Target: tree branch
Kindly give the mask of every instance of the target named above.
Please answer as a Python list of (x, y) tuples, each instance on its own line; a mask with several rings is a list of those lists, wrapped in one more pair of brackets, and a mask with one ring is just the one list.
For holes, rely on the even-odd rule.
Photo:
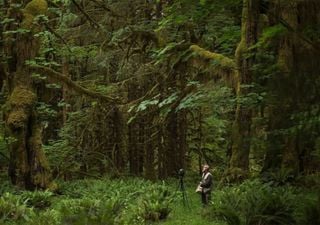
[(67, 46), (68, 51), (71, 52), (70, 47), (69, 49), (68, 43), (64, 40), (62, 36), (61, 36), (51, 28), (48, 24), (44, 23), (45, 28), (48, 30), (59, 39), (61, 40), (63, 44)]
[(234, 60), (221, 54), (216, 53), (206, 50), (202, 48), (197, 45), (192, 45), (188, 48), (192, 51), (196, 53), (201, 57), (206, 59), (215, 60), (219, 63), (220, 66), (226, 69), (235, 70), (236, 70), (236, 64)]
[(109, 96), (104, 95), (98, 92), (90, 90), (86, 88), (79, 85), (61, 73), (58, 72), (50, 68), (38, 65), (30, 65), (30, 66), (34, 71), (42, 73), (48, 76), (57, 82), (60, 83), (64, 84), (69, 88), (80, 94), (83, 94), (93, 98), (99, 99), (106, 102), (111, 103), (117, 103), (121, 104), (122, 103), (120, 99)]
[(71, 0), (72, 2), (78, 9), (89, 21), (94, 27), (95, 28), (99, 28), (101, 27), (100, 24), (99, 24), (89, 16), (89, 14), (83, 9), (82, 8), (75, 0)]
[(98, 6), (102, 8), (106, 11), (110, 13), (112, 16), (117, 17), (125, 17), (123, 16), (119, 14), (118, 14), (108, 7), (102, 2), (95, 0), (90, 0), (93, 2), (98, 5)]
[(155, 89), (156, 91), (156, 88), (158, 88), (160, 84), (158, 83), (156, 84), (143, 96), (137, 99), (127, 103), (129, 104), (127, 105), (133, 105), (139, 103), (137, 102), (142, 102), (144, 100), (152, 94)]

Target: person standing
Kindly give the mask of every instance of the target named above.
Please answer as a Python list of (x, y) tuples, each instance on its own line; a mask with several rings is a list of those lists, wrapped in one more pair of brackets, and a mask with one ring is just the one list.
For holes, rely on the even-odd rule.
[(211, 198), (211, 193), (213, 182), (213, 177), (211, 173), (209, 171), (210, 168), (209, 165), (205, 164), (204, 166), (203, 164), (202, 174), (202, 178), (200, 184), (201, 189), (202, 187), (201, 197), (202, 203), (205, 207), (208, 204)]

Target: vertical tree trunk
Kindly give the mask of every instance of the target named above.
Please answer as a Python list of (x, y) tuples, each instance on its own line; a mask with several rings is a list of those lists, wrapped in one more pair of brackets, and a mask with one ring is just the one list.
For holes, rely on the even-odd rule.
[(125, 138), (125, 131), (123, 115), (121, 111), (116, 107), (115, 107), (113, 116), (114, 128), (114, 139), (113, 160), (117, 173), (122, 173), (124, 169), (125, 161), (125, 151), (126, 147)]
[(146, 131), (148, 131), (144, 133), (145, 145), (145, 155), (144, 162), (145, 177), (150, 180), (156, 180), (155, 161), (156, 143), (155, 138), (158, 130), (154, 129), (153, 120), (154, 115), (150, 115), (150, 116), (146, 121)]
[(159, 131), (157, 137), (157, 161), (158, 173), (158, 177), (159, 179), (163, 179), (167, 177), (167, 173), (165, 161), (165, 155), (164, 138), (164, 130), (161, 123), (157, 126), (157, 128)]
[(20, 28), (29, 29), (31, 32), (16, 35), (16, 39), (13, 43), (7, 36), (7, 43), (6, 54), (11, 57), (8, 68), (8, 73), (10, 77), (10, 81), (8, 81), (10, 94), (6, 104), (8, 107), (5, 118), (6, 131), (12, 142), (10, 146), (10, 156), (9, 175), (13, 184), (29, 189), (42, 188), (47, 188), (50, 183), (50, 173), (48, 163), (42, 148), (42, 129), (37, 119), (35, 108), (35, 104), (37, 100), (37, 96), (31, 76), (31, 72), (25, 64), (27, 60), (32, 60), (38, 53), (40, 43), (38, 39), (33, 36), (35, 31), (40, 28), (32, 24), (34, 18), (38, 15), (46, 13), (47, 7), (47, 2), (43, 0), (33, 0), (27, 4), (23, 11), (23, 14), (17, 13), (11, 14), (11, 18), (17, 20), (21, 15), (23, 19), (19, 26)]
[[(274, 170), (281, 168), (290, 171), (293, 175), (297, 175), (303, 168), (303, 158), (307, 158), (307, 154), (311, 152), (310, 149), (306, 151), (305, 146), (314, 147), (313, 131), (303, 126), (308, 124), (301, 124), (302, 128), (309, 132), (309, 138), (305, 137), (302, 141), (301, 136), (305, 131), (298, 130), (296, 122), (300, 119), (291, 119), (299, 113), (309, 111), (311, 106), (320, 104), (318, 98), (319, 94), (317, 84), (320, 69), (319, 38), (308, 37), (305, 29), (309, 28), (313, 29), (320, 26), (320, 19), (318, 16), (320, 8), (320, 2), (316, 0), (305, 0), (303, 1), (281, 2), (275, 1), (274, 5), (277, 10), (271, 16), (276, 18), (278, 23), (280, 23), (287, 29), (287, 33), (280, 39), (277, 50), (279, 73), (270, 79), (270, 92), (275, 96), (271, 100), (271, 104), (269, 108), (269, 127), (268, 144), (273, 147), (267, 150), (263, 171)], [(306, 116), (301, 119), (308, 120)], [(305, 143), (301, 147), (301, 142)]]
[(243, 0), (241, 39), (236, 51), (236, 61), (238, 69), (237, 77), (238, 81), (237, 90), (236, 89), (238, 100), (235, 119), (232, 129), (232, 151), (229, 168), (230, 175), (241, 176), (246, 176), (248, 170), (249, 162), (250, 140), (250, 132), (252, 112), (249, 105), (242, 102), (248, 93), (250, 93), (250, 89), (246, 85), (250, 85), (252, 82), (252, 73), (251, 68), (254, 63), (254, 56), (248, 54), (253, 54), (249, 47), (253, 46), (257, 41), (257, 27), (259, 15), (259, 0)]
[(172, 176), (176, 175), (179, 168), (177, 159), (177, 157), (179, 149), (178, 130), (177, 125), (178, 127), (178, 118), (176, 113), (172, 113), (166, 122), (165, 133), (165, 150), (164, 167), (166, 169), (166, 173), (168, 176)]
[[(67, 115), (69, 110), (69, 106), (67, 105), (69, 97), (68, 93), (68, 89), (66, 85), (63, 85), (62, 90), (62, 98), (65, 104), (63, 107), (62, 112), (62, 116), (63, 122), (62, 120), (62, 125), (65, 125), (67, 121)], [(63, 58), (62, 61), (62, 74), (63, 74), (68, 77), (69, 77), (69, 64), (66, 58)]]

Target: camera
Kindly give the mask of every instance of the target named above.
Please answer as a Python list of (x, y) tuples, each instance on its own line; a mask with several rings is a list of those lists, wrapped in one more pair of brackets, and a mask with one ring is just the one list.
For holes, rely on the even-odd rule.
[(180, 168), (182, 169), (179, 169), (178, 174), (180, 178), (184, 177), (185, 173), (184, 169)]

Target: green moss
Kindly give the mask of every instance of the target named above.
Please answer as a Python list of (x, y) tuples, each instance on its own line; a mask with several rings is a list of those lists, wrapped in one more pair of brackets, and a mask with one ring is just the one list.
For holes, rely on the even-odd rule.
[(22, 25), (21, 23), (22, 28), (28, 29), (31, 28), (31, 27), (33, 23), (34, 16), (31, 14), (24, 12), (23, 13), (24, 18), (22, 23)]
[(58, 184), (56, 182), (52, 182), (48, 185), (47, 189), (52, 192), (54, 192), (58, 190), (59, 188)]
[(17, 107), (21, 108), (28, 107), (32, 106), (35, 102), (36, 100), (36, 96), (32, 91), (20, 86), (16, 86), (18, 87), (15, 87), (10, 97), (9, 102), (12, 107)]
[(245, 41), (243, 38), (238, 45), (235, 53), (235, 58), (237, 66), (240, 67), (242, 63), (241, 60), (243, 59), (243, 55), (246, 50), (247, 50)]
[(231, 70), (235, 69), (235, 65), (234, 60), (231, 59), (221, 54), (211, 52), (202, 48), (197, 45), (191, 45), (189, 49), (196, 53), (200, 56), (204, 58), (209, 59), (216, 60), (220, 66), (227, 69), (231, 69)]
[(36, 98), (35, 94), (31, 91), (22, 87), (18, 86), (16, 87), (15, 87), (9, 99), (9, 105), (11, 109), (8, 116), (7, 123), (8, 124), (14, 128), (18, 128), (23, 127), (27, 120), (28, 120), (28, 116), (30, 108), (35, 104)]
[(24, 9), (24, 13), (27, 13), (31, 15), (35, 16), (39, 15), (44, 14), (47, 12), (48, 6), (46, 1), (44, 0), (32, 0), (32, 1), (28, 3)]
[(22, 22), (22, 27), (25, 28), (31, 28), (34, 18), (39, 15), (46, 14), (48, 7), (47, 2), (44, 0), (32, 0), (32, 1), (28, 3), (24, 9), (22, 10), (24, 18)]
[(19, 109), (21, 110), (17, 110), (10, 113), (7, 120), (7, 124), (14, 128), (18, 128), (23, 127), (28, 118), (28, 115), (24, 112), (26, 111)]

